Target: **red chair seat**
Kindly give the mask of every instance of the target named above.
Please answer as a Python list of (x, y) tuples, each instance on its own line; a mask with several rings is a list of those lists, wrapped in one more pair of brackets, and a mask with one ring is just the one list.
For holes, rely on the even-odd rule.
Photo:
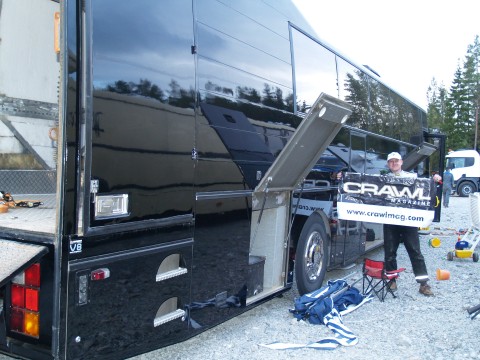
[(384, 262), (365, 258), (363, 266), (363, 291), (364, 295), (368, 295), (373, 291), (382, 302), (389, 293), (395, 298), (396, 297), (394, 293), (390, 288), (391, 283), (396, 280), (401, 272), (405, 271), (405, 268), (401, 268), (394, 270), (386, 271)]

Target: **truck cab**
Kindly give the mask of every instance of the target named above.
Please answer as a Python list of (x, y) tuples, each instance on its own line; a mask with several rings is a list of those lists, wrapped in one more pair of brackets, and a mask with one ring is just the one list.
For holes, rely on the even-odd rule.
[(479, 180), (480, 182), (480, 154), (475, 150), (457, 150), (449, 153), (446, 157), (446, 167), (449, 167), (454, 177), (454, 189), (459, 196), (465, 197), (470, 195), (470, 194), (478, 191), (480, 187)]

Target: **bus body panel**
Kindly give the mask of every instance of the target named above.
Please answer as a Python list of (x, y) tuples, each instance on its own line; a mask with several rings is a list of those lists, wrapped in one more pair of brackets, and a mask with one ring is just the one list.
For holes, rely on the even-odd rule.
[(101, 359), (119, 355), (126, 356), (168, 345), (186, 337), (189, 329), (188, 322), (184, 321), (186, 316), (183, 310), (190, 302), (190, 284), (192, 269), (192, 239), (186, 239), (172, 244), (146, 247), (127, 252), (99, 257), (95, 259), (71, 263), (69, 282), (69, 301), (67, 333), (67, 358), (90, 359)]
[[(0, 215), (0, 239), (49, 248), (34, 264), (22, 263), (13, 271), (16, 275), (40, 268), (40, 283), (23, 286), (39, 293), (38, 309), (22, 308), (11, 294), (20, 288), (12, 274), (1, 279), (0, 296), (3, 316), (0, 322), (0, 351), (34, 359), (57, 359), (126, 358), (187, 339), (291, 288), (296, 247), (306, 219), (319, 216), (327, 238), (325, 261), (328, 269), (347, 266), (367, 251), (383, 244), (380, 225), (339, 220), (336, 215), (336, 175), (339, 171), (380, 172), (390, 151), (407, 154), (421, 144), (426, 118), (422, 110), (387, 87), (379, 79), (320, 41), (290, 0), (226, 2), (214, 0), (137, 1), (117, 0), (2, 0), (0, 6), (0, 81), (0, 137), (0, 180), (15, 200), (37, 200), (42, 204), (33, 208), (17, 206)], [(319, 128), (318, 142), (310, 140), (313, 151), (324, 150), (308, 175), (285, 188), (268, 189), (269, 180), (266, 176), (302, 122), (321, 92), (348, 103), (354, 112), (333, 140)], [(38, 333), (13, 320), (18, 313), (39, 318)], [(297, 153), (291, 168), (311, 167), (310, 150)], [(419, 175), (429, 173), (419, 166)]]

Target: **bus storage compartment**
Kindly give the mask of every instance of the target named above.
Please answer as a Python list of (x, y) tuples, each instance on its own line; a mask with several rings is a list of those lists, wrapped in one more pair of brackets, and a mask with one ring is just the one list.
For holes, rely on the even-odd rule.
[(248, 279), (247, 282), (247, 298), (258, 294), (263, 291), (264, 275), (264, 270), (265, 262), (266, 258), (264, 256), (260, 256), (250, 255), (249, 258)]
[(0, 79), (0, 176), (1, 192), (9, 194), (10, 202), (0, 196), (0, 202), (9, 203), (8, 214), (0, 216), (0, 228), (4, 231), (21, 231), (48, 234), (53, 237), (56, 230), (57, 163), (58, 155), (58, 145), (62, 142), (58, 139), (59, 113), (59, 98), (61, 98), (60, 62), (51, 44), (54, 37), (53, 15), (60, 10), (60, 2), (47, 0), (30, 0), (22, 1), (9, 0), (0, 2)]
[[(248, 289), (248, 296), (266, 296), (275, 292), (284, 287), (285, 283), (288, 249), (286, 242), (290, 213), (289, 192), (269, 192), (267, 193), (254, 193), (253, 202), (250, 250), (250, 254), (264, 259), (265, 261), (255, 267), (259, 268), (263, 264), (263, 291), (255, 293), (255, 288)], [(249, 281), (253, 280), (249, 277)]]
[(190, 301), (191, 273), (193, 240), (188, 239), (172, 243), (150, 246), (72, 262), (70, 276), (67, 339), (68, 358), (101, 359), (112, 353), (134, 354), (174, 343), (188, 336), (189, 328), (186, 318), (186, 309)]
[(289, 228), (291, 213), (292, 194), (299, 186), (348, 118), (351, 113), (351, 108), (349, 104), (322, 92), (307, 115), (264, 176), (260, 181), (253, 194), (251, 231), (250, 254), (265, 256), (264, 283), (264, 290), (261, 295), (266, 296), (285, 286), (288, 270)]

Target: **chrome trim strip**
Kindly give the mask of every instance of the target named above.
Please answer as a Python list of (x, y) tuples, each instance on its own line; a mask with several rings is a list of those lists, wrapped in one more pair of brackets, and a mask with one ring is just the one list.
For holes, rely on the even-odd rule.
[(150, 229), (184, 224), (188, 225), (194, 223), (193, 215), (189, 214), (185, 215), (181, 215), (160, 219), (152, 219), (123, 223), (106, 225), (100, 226), (90, 227), (84, 236), (100, 235), (107, 234), (116, 233), (124, 231), (129, 231)]
[(227, 198), (249, 197), (251, 197), (253, 193), (253, 191), (249, 190), (240, 190), (236, 191), (229, 191), (207, 192), (197, 192), (196, 195), (196, 199), (197, 201), (214, 199)]

